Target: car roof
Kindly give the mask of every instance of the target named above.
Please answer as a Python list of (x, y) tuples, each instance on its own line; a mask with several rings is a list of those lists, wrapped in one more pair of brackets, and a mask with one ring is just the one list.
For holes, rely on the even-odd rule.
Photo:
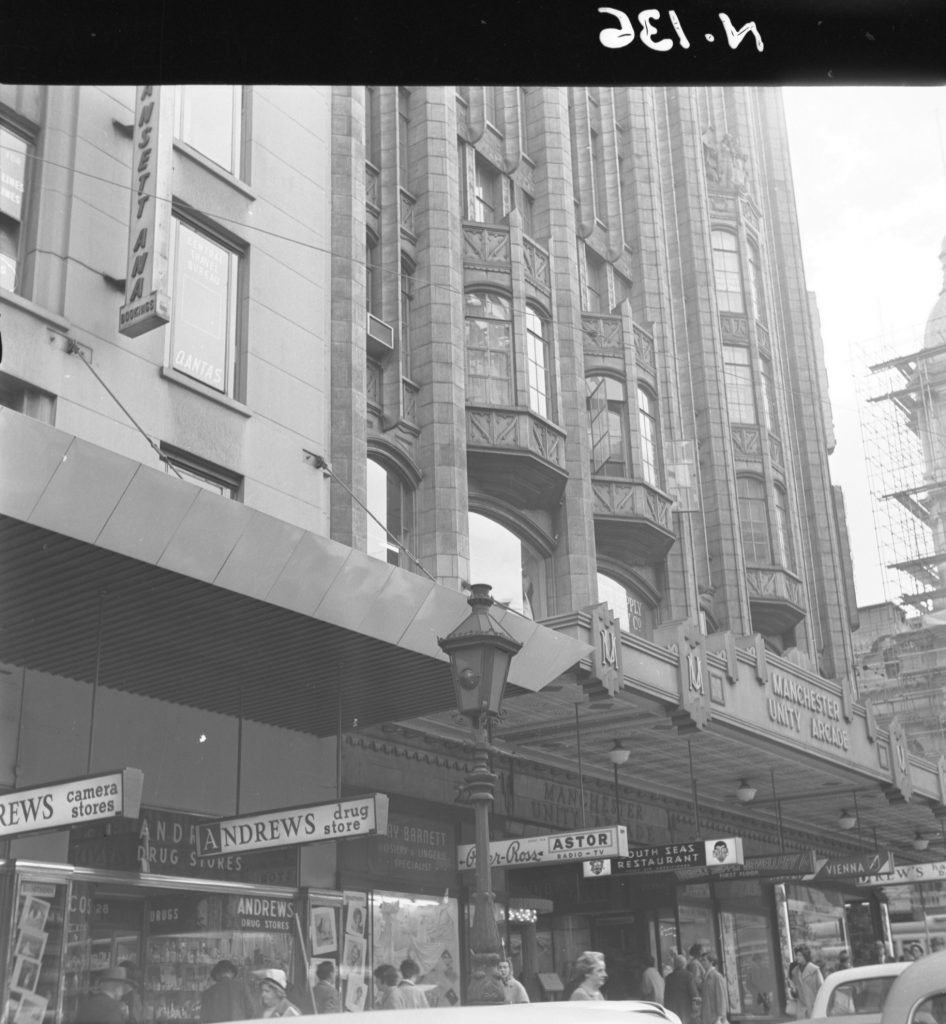
[(884, 1024), (903, 1024), (916, 1004), (931, 995), (946, 991), (946, 951), (927, 955), (908, 965), (908, 970), (904, 971), (895, 981), (886, 998), (881, 1019)]
[[(569, 1024), (606, 1024), (610, 1021), (619, 1024), (679, 1024), (679, 1017), (657, 1004), (641, 1001), (568, 1001), (452, 1007), (431, 1007), (423, 1011), (422, 1024), (534, 1024), (552, 1019)], [(417, 1009), (384, 1010), (383, 1024), (418, 1024)], [(299, 1024), (324, 1024), (326, 1015), (308, 1015), (294, 1019)]]

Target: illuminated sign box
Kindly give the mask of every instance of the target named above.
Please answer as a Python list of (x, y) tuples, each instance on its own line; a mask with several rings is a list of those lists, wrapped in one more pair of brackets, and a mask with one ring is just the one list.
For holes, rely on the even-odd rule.
[(685, 867), (722, 867), (744, 863), (742, 839), (738, 837), (727, 837), (635, 849), (624, 855), (611, 860), (606, 864), (583, 864), (583, 877), (598, 877), (609, 875), (666, 872)]
[(143, 786), (143, 772), (135, 768), (126, 768), (121, 770), (98, 775), (53, 783), (45, 786), (0, 794), (0, 838), (36, 832), (66, 828), (91, 821), (117, 817), (138, 818)]
[(383, 794), (373, 794), (349, 800), (270, 811), (226, 819), (199, 825), (197, 835), (198, 857), (213, 857), (239, 852), (386, 833), (388, 817), (388, 797)]
[[(490, 843), (490, 865), (494, 867), (514, 868), (534, 866), (540, 864), (600, 860), (607, 857), (626, 855), (628, 850), (627, 830), (625, 826), (607, 826), (580, 830), (574, 832), (510, 839)], [(476, 850), (474, 845), (465, 844), (457, 847), (457, 862), (460, 870), (474, 869), (476, 865)]]

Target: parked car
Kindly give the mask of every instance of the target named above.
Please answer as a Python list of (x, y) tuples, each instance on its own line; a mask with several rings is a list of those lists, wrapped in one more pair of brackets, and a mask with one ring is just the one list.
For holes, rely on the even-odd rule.
[[(571, 1001), (455, 1007), (433, 1007), (425, 1010), (407, 1009), (380, 1011), (379, 1024), (682, 1024), (679, 1017), (659, 1004), (642, 1001), (603, 1001)], [(325, 1015), (294, 1018), (298, 1024), (319, 1024), (325, 1020)]]
[(896, 979), (887, 996), (881, 1018), (881, 1024), (946, 1024), (946, 952), (939, 952), (925, 956), (914, 962)]
[(888, 993), (896, 978), (910, 966), (910, 962), (890, 962), (892, 963), (865, 965), (836, 971), (827, 976), (816, 996), (809, 1024), (827, 1022), (834, 1024), (880, 1024), (882, 1011)]

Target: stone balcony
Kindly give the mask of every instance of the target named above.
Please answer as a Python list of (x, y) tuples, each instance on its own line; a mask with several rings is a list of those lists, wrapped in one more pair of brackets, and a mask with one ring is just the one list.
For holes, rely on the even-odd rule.
[(764, 635), (780, 635), (793, 627), (805, 616), (804, 593), (801, 580), (789, 571), (779, 567), (747, 567), (746, 574), (753, 629)]
[(569, 475), (565, 466), (565, 431), (527, 409), (467, 405), (466, 414), (468, 471), (480, 487), (495, 496), (519, 507), (547, 507), (559, 502)]
[(676, 540), (672, 525), (672, 499), (652, 485), (639, 481), (593, 477), (594, 519), (596, 544), (599, 553), (610, 556), (630, 565), (649, 565), (661, 562)]

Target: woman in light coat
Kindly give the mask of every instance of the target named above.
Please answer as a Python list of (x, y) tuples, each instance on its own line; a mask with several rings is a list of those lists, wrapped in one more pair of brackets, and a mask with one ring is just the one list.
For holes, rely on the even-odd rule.
[(810, 948), (804, 944), (799, 944), (794, 949), (795, 960), (789, 971), (789, 977), (791, 988), (790, 994), (796, 998), (796, 1019), (807, 1019), (811, 1017), (816, 994), (823, 983), (823, 977), (817, 965), (813, 963)]

